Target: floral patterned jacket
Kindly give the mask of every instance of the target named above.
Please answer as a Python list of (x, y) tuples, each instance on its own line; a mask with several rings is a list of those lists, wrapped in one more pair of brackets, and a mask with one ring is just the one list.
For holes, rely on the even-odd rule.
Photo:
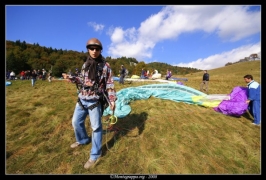
[[(76, 83), (82, 88), (79, 89), (78, 96), (79, 98), (85, 100), (96, 100), (100, 98), (99, 94), (105, 92), (110, 102), (115, 102), (117, 98), (116, 95), (116, 91), (114, 85), (114, 81), (112, 75), (112, 71), (110, 66), (108, 62), (105, 62), (101, 74), (99, 71), (97, 72), (99, 80), (99, 81), (98, 85), (95, 80), (92, 80), (88, 78), (88, 72), (85, 71), (85, 62), (83, 65), (80, 72), (79, 76), (76, 77), (75, 82)], [(94, 88), (90, 87), (94, 86)]]

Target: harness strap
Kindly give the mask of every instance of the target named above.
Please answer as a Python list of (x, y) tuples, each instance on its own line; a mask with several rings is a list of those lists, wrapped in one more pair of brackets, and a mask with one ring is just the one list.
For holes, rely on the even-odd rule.
[(83, 110), (86, 109), (90, 109), (91, 110), (97, 107), (100, 103), (100, 101), (98, 101), (95, 103), (87, 107), (84, 106), (81, 102), (79, 98), (78, 97), (78, 102), (80, 106), (81, 106)]
[(97, 107), (100, 103), (100, 101), (97, 101), (97, 102), (88, 107), (87, 108), (91, 110)]

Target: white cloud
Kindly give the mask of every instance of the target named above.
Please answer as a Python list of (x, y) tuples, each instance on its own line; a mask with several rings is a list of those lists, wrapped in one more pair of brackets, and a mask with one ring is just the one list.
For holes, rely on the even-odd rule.
[[(123, 56), (129, 57), (133, 57), (141, 61), (144, 59), (151, 59), (153, 55), (152, 52), (156, 44), (163, 41), (177, 39), (180, 34), (189, 32), (192, 33), (198, 31), (202, 31), (208, 34), (209, 33), (216, 34), (223, 41), (237, 41), (257, 33), (261, 31), (261, 21), (260, 12), (256, 11), (249, 11), (247, 6), (240, 6), (230, 5), (223, 6), (209, 5), (205, 6), (197, 5), (190, 5), (186, 6), (178, 5), (164, 7), (161, 11), (156, 14), (151, 15), (150, 17), (141, 23), (139, 28), (135, 29), (134, 27), (128, 29), (124, 29), (120, 27), (116, 27), (111, 31), (109, 33), (112, 42), (108, 50), (109, 55), (115, 58)], [(228, 53), (223, 53), (220, 55), (214, 55), (204, 60), (200, 59), (191, 63), (190, 65), (198, 64), (202, 68), (201, 61), (207, 62), (214, 62), (213, 59), (218, 56), (223, 59), (225, 59)], [(215, 62), (216, 65), (224, 65), (224, 62), (219, 63)], [(210, 65), (204, 68), (207, 69)], [(238, 59), (244, 58), (242, 56)]]
[[(131, 28), (124, 31), (121, 27), (118, 27), (113, 29), (109, 29), (108, 35), (109, 33), (111, 36), (111, 40), (112, 42), (108, 50), (108, 53), (113, 57), (119, 57), (123, 56), (130, 57), (146, 57), (150, 58), (151, 56), (151, 51), (149, 51), (147, 47), (148, 43), (143, 43), (138, 39), (137, 38), (137, 31), (135, 28)], [(135, 55), (138, 54), (138, 56)]]
[(122, 29), (123, 28), (118, 27), (117, 29), (116, 27), (111, 35), (111, 39), (112, 43), (119, 43), (123, 42), (124, 32)]
[(260, 32), (261, 28), (261, 23), (260, 12), (250, 12), (246, 11), (248, 7), (232, 6), (227, 7), (225, 10), (218, 14), (220, 20), (218, 26), (218, 32), (217, 32), (219, 36), (220, 37), (225, 40), (236, 41), (249, 36), (256, 33)]
[(88, 25), (92, 27), (93, 27), (94, 31), (99, 32), (97, 31), (102, 31), (104, 29), (104, 25), (102, 24), (98, 24), (94, 22), (88, 22)]
[(255, 44), (252, 44), (246, 45), (232, 50), (230, 51), (220, 53), (222, 54), (217, 54), (207, 57), (208, 58), (198, 59), (198, 60), (187, 63), (182, 63), (176, 64), (173, 66), (186, 67), (190, 67), (200, 69), (205, 69), (207, 70), (214, 69), (216, 68), (225, 66), (226, 63), (231, 62), (235, 62), (250, 56), (251, 54), (256, 53), (260, 56), (261, 52), (261, 44), (259, 43)]

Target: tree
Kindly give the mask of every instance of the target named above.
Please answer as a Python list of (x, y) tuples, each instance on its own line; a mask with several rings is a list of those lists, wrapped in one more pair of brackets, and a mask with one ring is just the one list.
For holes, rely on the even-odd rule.
[(16, 65), (17, 64), (15, 56), (13, 52), (11, 52), (7, 54), (6, 59), (6, 69), (8, 70), (12, 70), (16, 71), (17, 68)]
[(141, 74), (142, 68), (145, 69), (146, 69), (146, 65), (144, 61), (142, 61), (138, 63), (135, 67), (133, 71), (133, 74), (138, 75), (140, 76)]

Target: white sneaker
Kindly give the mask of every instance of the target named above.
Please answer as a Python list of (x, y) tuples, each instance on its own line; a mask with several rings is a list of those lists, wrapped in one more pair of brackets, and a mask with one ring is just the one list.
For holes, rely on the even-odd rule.
[(261, 125), (259, 124), (251, 123), (254, 125), (259, 126)]
[(98, 159), (96, 160), (92, 160), (90, 159), (85, 163), (84, 168), (87, 169), (88, 169), (94, 166), (96, 163)]
[(71, 144), (70, 148), (71, 146), (71, 148), (75, 148), (81, 145), (79, 142), (74, 142), (76, 143)]

